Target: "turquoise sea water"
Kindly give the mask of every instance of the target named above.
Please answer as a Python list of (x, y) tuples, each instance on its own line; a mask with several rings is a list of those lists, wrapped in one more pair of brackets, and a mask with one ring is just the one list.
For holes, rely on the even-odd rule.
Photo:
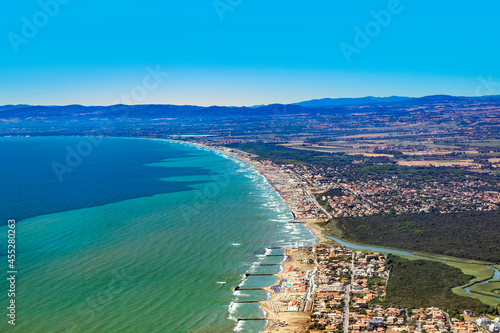
[[(296, 242), (300, 245), (310, 245), (314, 240), (312, 233), (299, 224), (289, 224), (293, 217), (278, 195), (254, 169), (238, 160), (201, 148), (178, 143), (149, 140), (106, 138), (63, 175), (62, 183), (51, 166), (54, 161), (65, 163), (69, 148), (84, 148), (86, 138), (0, 138), (1, 163), (0, 258), (5, 272), (7, 264), (6, 251), (7, 219), (16, 217), (17, 283), (16, 289), (17, 325), (9, 328), (4, 311), (0, 331), (21, 332), (172, 332), (259, 332), (266, 322), (235, 322), (236, 318), (263, 317), (262, 310), (255, 304), (234, 304), (233, 300), (263, 300), (268, 296), (262, 291), (233, 291), (247, 272), (272, 272), (280, 267), (254, 267), (255, 262), (278, 263), (282, 257), (264, 257), (267, 246), (281, 246)], [(243, 286), (261, 287), (274, 282), (273, 277), (249, 277)], [(7, 280), (0, 291), (2, 308), (7, 307)]]

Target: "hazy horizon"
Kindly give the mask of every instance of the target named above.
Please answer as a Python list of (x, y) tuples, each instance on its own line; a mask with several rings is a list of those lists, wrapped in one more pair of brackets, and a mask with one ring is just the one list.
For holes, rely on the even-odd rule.
[(148, 103), (126, 104), (122, 103), (102, 105), (94, 104), (82, 104), (78, 103), (62, 104), (28, 104), (24, 103), (14, 104), (2, 104), (1, 106), (18, 106), (22, 105), (30, 107), (34, 107), (38, 106), (43, 107), (63, 107), (68, 106), (99, 107), (107, 107), (117, 105), (139, 106), (142, 105), (161, 105), (184, 106), (213, 107), (226, 107), (230, 108), (235, 107), (245, 107), (249, 108), (262, 107), (276, 104), (279, 105), (292, 105), (311, 101), (327, 99), (335, 100), (348, 99), (379, 98), (386, 98), (397, 97), (415, 99), (436, 96), (448, 96), (458, 98), (474, 98), (497, 97), (500, 95), (463, 96), (442, 94), (430, 94), (432, 95), (416, 96), (370, 96), (348, 97), (324, 97), (314, 98), (309, 100), (299, 101), (288, 103), (275, 102), (267, 104), (241, 105), (209, 105), (187, 104), (156, 103)]

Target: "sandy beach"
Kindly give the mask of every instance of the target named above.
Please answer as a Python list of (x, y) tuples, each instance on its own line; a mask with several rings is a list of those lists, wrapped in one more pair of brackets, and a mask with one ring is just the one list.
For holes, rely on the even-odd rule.
[[(275, 285), (263, 288), (271, 295), (269, 300), (259, 302), (262, 308), (267, 314), (268, 324), (263, 332), (280, 332), (301, 333), (305, 331), (310, 321), (310, 313), (298, 311), (281, 311), (283, 308), (278, 304), (286, 304), (286, 298), (300, 297), (304, 292), (292, 293), (294, 292), (276, 293), (272, 287), (279, 285), (281, 280), (286, 280), (289, 276), (295, 272), (313, 271), (317, 266), (313, 263), (303, 263), (303, 259), (310, 259), (303, 248), (283, 248), (286, 252), (286, 260), (281, 264), (282, 268), (281, 272), (274, 275), (278, 278)], [(296, 216), (298, 215), (288, 202), (282, 193), (273, 185), (277, 181), (271, 178), (267, 172), (264, 172), (262, 164), (258, 164), (253, 160), (251, 155), (223, 147), (212, 147), (196, 143), (192, 144), (221, 153), (229, 155), (250, 165), (261, 174), (276, 191)], [(299, 219), (303, 226), (309, 229), (315, 235), (316, 239), (315, 245), (327, 243), (332, 243), (332, 241), (326, 238), (323, 233), (324, 229), (316, 223), (324, 220), (312, 217), (304, 217)], [(310, 194), (309, 189), (305, 189), (305, 193)]]
[[(283, 298), (301, 294), (299, 293), (275, 293), (269, 286), (264, 289), (271, 294), (271, 298), (267, 301), (259, 302), (268, 315), (269, 322), (264, 332), (290, 332), (297, 333), (305, 331), (310, 320), (310, 313), (294, 311), (275, 311), (276, 307), (271, 308), (270, 303), (283, 303)], [(315, 269), (315, 264), (306, 264), (302, 263), (302, 260), (308, 258), (308, 256), (303, 249), (292, 249), (288, 248), (285, 249), (287, 257), (286, 261), (282, 263), (283, 269), (281, 273), (276, 274), (278, 283), (282, 280), (286, 280), (294, 269), (302, 271)], [(284, 325), (279, 325), (280, 322)]]

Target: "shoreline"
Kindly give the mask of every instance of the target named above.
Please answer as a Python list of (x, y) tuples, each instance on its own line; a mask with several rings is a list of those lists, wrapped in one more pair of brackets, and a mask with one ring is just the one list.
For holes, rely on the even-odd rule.
[[(169, 143), (182, 144), (189, 146), (194, 146), (204, 150), (208, 150), (218, 155), (225, 155), (225, 158), (238, 160), (253, 168), (256, 173), (264, 178), (267, 183), (276, 191), (279, 197), (288, 208), (293, 212), (290, 207), (283, 198), (281, 194), (272, 184), (270, 180), (266, 177), (251, 163), (233, 154), (231, 154), (219, 149), (201, 144), (176, 140), (159, 138), (139, 137), (130, 137), (108, 136), (98, 136), (105, 139), (127, 139), (134, 140), (138, 139)], [(258, 302), (260, 307), (263, 312), (264, 316), (263, 320), (266, 320), (266, 326), (259, 332), (267, 332), (269, 327), (272, 325), (272, 321), (271, 317), (273, 313), (272, 311), (266, 303), (271, 300), (274, 294), (271, 288), (275, 283), (263, 288), (262, 289), (268, 292), (268, 299)], [(289, 256), (286, 256), (284, 261), (279, 264), (281, 268), (279, 273), (273, 274), (279, 281), (279, 277), (285, 270), (285, 263), (289, 262)], [(67, 136), (56, 135), (55, 138), (78, 138), (83, 139), (89, 137), (97, 137), (88, 135), (82, 136), (67, 135)], [(306, 228), (311, 231), (315, 238), (312, 242), (315, 244), (318, 240), (318, 234), (307, 227), (308, 223), (303, 223)], [(32, 136), (32, 138), (36, 138), (38, 136)], [(40, 136), (44, 138), (49, 136)], [(238, 321), (236, 321), (236, 325), (238, 325)], [(272, 247), (272, 244), (267, 245)], [(289, 253), (285, 250), (287, 255)]]
[[(225, 155), (225, 158), (235, 159), (244, 163), (254, 169), (256, 173), (263, 177), (266, 182), (276, 191), (279, 197), (293, 214), (294, 218), (298, 215), (287, 202), (280, 191), (273, 185), (273, 180), (261, 172), (257, 166), (249, 158), (230, 152), (228, 148), (222, 147), (213, 147), (198, 143), (161, 138), (141, 137), (129, 137), (107, 136), (90, 136), (92, 135), (78, 136), (73, 135), (63, 136), (57, 135), (56, 137), (78, 138), (93, 137), (99, 137), (113, 139), (139, 139), (181, 144), (193, 146), (211, 151), (217, 154)], [(269, 293), (270, 297), (264, 301), (258, 302), (261, 309), (265, 314), (266, 325), (261, 332), (270, 332), (273, 322), (271, 316), (278, 317), (267, 304), (276, 295), (271, 288), (279, 282), (280, 278), (286, 271), (286, 265), (290, 263), (292, 256), (289, 248), (283, 248), (285, 260), (279, 264), (281, 271), (273, 275), (277, 278), (277, 282), (263, 288), (261, 288)], [(307, 246), (313, 246), (321, 242), (328, 241), (321, 232), (321, 228), (315, 224), (317, 219), (303, 218), (298, 220), (306, 229), (310, 230), (315, 239)], [(286, 317), (294, 317), (298, 314), (302, 314), (302, 312), (285, 312), (289, 315)]]
[[(273, 274), (277, 279), (275, 283), (271, 285), (261, 288), (271, 295), (267, 300), (257, 302), (265, 315), (266, 325), (260, 333), (267, 333), (272, 332), (276, 321), (280, 321), (287, 322), (284, 332), (302, 332), (306, 317), (308, 323), (310, 318), (308, 312), (283, 312), (275, 313), (268, 303), (277, 300), (277, 294), (271, 288), (280, 283), (288, 268), (293, 260), (293, 252), (294, 248), (283, 247), (285, 260), (279, 264), (281, 270), (279, 273)], [(258, 174), (262, 176), (265, 180), (277, 193), (283, 202), (289, 208), (295, 219), (297, 214), (287, 201), (282, 194), (274, 185), (274, 181), (260, 170), (251, 159), (243, 154), (238, 154), (225, 147), (212, 147), (197, 143), (187, 142), (165, 139), (156, 139), (158, 140), (182, 143), (195, 146), (236, 159), (252, 167)], [(332, 243), (333, 241), (326, 238), (321, 227), (317, 225), (318, 219), (314, 218), (299, 218), (300, 223), (314, 235), (315, 241), (308, 246), (316, 246), (322, 243)], [(288, 326), (289, 321), (295, 321), (299, 322), (299, 326)]]
[[(201, 147), (224, 154), (229, 155), (252, 166), (274, 189), (286, 205), (293, 213), (295, 218), (298, 215), (288, 203), (286, 199), (279, 189), (274, 186), (275, 181), (262, 172), (261, 168), (250, 157), (254, 156), (234, 149), (223, 147), (214, 148), (200, 144), (193, 144)], [(384, 248), (382, 252), (391, 253), (391, 250), (408, 252), (413, 259), (428, 260), (442, 262), (450, 266), (459, 268), (463, 271), (460, 267), (454, 266), (459, 264), (468, 265), (486, 265), (491, 266), (493, 263), (467, 259), (451, 257), (437, 254), (410, 251), (402, 249)], [(310, 246), (316, 246), (323, 243), (338, 243), (334, 240), (326, 237), (325, 229), (315, 224), (322, 221), (315, 218), (299, 218), (299, 220), (304, 227), (308, 229), (314, 234), (316, 241)], [(272, 332), (274, 327), (273, 320), (270, 316), (271, 313), (276, 319), (279, 315), (275, 313), (267, 306), (268, 302), (274, 300), (277, 294), (273, 292), (270, 286), (264, 289), (270, 293), (271, 298), (265, 301), (259, 302), (262, 309), (266, 312), (267, 324), (262, 333), (268, 333)], [(287, 260), (280, 265), (283, 267), (281, 274), (277, 274), (278, 280), (275, 285), (281, 280), (281, 277), (286, 270), (286, 264), (292, 256), (287, 249)], [(288, 315), (282, 316), (289, 320), (293, 318), (298, 319), (303, 312), (284, 312)], [(454, 290), (454, 293), (463, 296), (478, 299), (472, 295), (494, 298), (480, 293), (468, 293), (468, 295), (462, 295)], [(479, 281), (473, 281), (464, 286), (459, 286), (453, 289), (459, 288), (465, 291), (465, 287), (477, 284)], [(289, 330), (285, 329), (284, 332), (295, 332), (291, 326)], [(315, 197), (306, 189), (306, 194), (313, 198)], [(371, 245), (352, 243), (356, 245), (370, 247)], [(403, 254), (402, 257), (409, 257)]]
[[(197, 143), (167, 139), (155, 138), (117, 137), (108, 137), (106, 138), (133, 139), (141, 139), (161, 141), (199, 147), (204, 150), (208, 150), (217, 154), (225, 155), (228, 157), (236, 159), (252, 167), (258, 174), (262, 176), (265, 180), (277, 193), (283, 202), (296, 217), (297, 215), (293, 208), (288, 204), (287, 200), (278, 188), (273, 184), (277, 182), (261, 171), (263, 167), (262, 163), (253, 161), (245, 152), (233, 152), (233, 149), (217, 146), (209, 146)], [(279, 264), (281, 267), (281, 272), (272, 275), (277, 276), (277, 282), (272, 285), (262, 288), (268, 292), (270, 296), (267, 300), (258, 302), (265, 315), (263, 320), (267, 320), (267, 324), (261, 332), (271, 332), (273, 322), (273, 318), (278, 316), (268, 304), (277, 294), (270, 288), (277, 284), (287, 269), (287, 265), (290, 264), (290, 259), (293, 258), (293, 251), (289, 248), (284, 248), (286, 255), (286, 260)], [(332, 243), (336, 241), (327, 238), (323, 232), (325, 229), (315, 223), (319, 222), (316, 218), (303, 218), (297, 218), (304, 227), (311, 231), (315, 238), (314, 243), (307, 246), (312, 246), (324, 243)], [(433, 254), (428, 254), (431, 256), (420, 258), (426, 260), (459, 262), (470, 261), (452, 257), (442, 258), (441, 255), (434, 254), (437, 257), (431, 257)], [(287, 316), (294, 317), (300, 317), (300, 314), (307, 314), (304, 312), (284, 312)], [(456, 288), (463, 288), (476, 284), (481, 281), (476, 281)], [(415, 256), (419, 257), (418, 253), (410, 252)], [(397, 249), (386, 248), (388, 251)], [(84, 138), (88, 136), (76, 136)], [(481, 264), (491, 264), (486, 262)], [(492, 296), (485, 295), (487, 298)], [(356, 244), (362, 246), (364, 244)], [(470, 296), (465, 297), (476, 298)]]
[[(225, 155), (229, 158), (233, 158), (250, 166), (271, 186), (292, 213), (294, 218), (298, 220), (301, 225), (312, 233), (315, 238), (314, 242), (308, 246), (317, 246), (321, 244), (327, 244), (336, 243), (332, 240), (327, 238), (323, 231), (325, 230), (315, 223), (325, 220), (309, 217), (301, 218), (297, 218), (298, 214), (289, 204), (280, 190), (274, 185), (275, 181), (261, 170), (255, 161), (251, 159), (253, 155), (233, 149), (220, 146), (213, 147), (198, 143), (188, 142), (169, 139), (148, 138), (154, 140), (181, 143), (194, 146), (211, 151), (215, 153)], [(280, 283), (290, 264), (293, 260), (293, 248), (289, 248), (283, 247), (285, 260), (279, 264), (281, 270), (278, 274), (273, 274), (277, 279), (275, 283), (271, 285), (261, 288), (271, 296), (267, 299), (258, 303), (261, 309), (265, 314), (266, 325), (260, 333), (271, 333), (277, 321), (282, 321), (287, 323), (287, 327), (281, 327), (280, 331), (287, 332), (303, 332), (304, 328), (310, 321), (310, 316), (308, 312), (300, 312), (296, 311), (275, 313), (269, 305), (272, 302), (277, 301), (278, 294), (273, 291), (272, 287)], [(305, 188), (307, 194), (316, 201), (313, 195)], [(295, 325), (288, 326), (293, 321)]]
[[(269, 179), (264, 175), (250, 162), (230, 153), (216, 148), (222, 146), (209, 146), (199, 143), (169, 139), (149, 137), (111, 136), (76, 135), (57, 135), (43, 136), (31, 135), (32, 138), (41, 137), (63, 137), (74, 138), (97, 137), (116, 139), (138, 139), (171, 142), (179, 143), (203, 148), (215, 152), (230, 156), (252, 166), (273, 188), (291, 211), (293, 212), (293, 209), (288, 205), (279, 191), (278, 192)], [(491, 262), (483, 261), (476, 259), (469, 259), (453, 257), (435, 253), (416, 251), (412, 251), (407, 249), (387, 247), (383, 245), (377, 245), (360, 243), (335, 236), (331, 236), (352, 244), (365, 247), (380, 247), (385, 250), (404, 251), (410, 252), (414, 256), (429, 260), (437, 260), (462, 262), (471, 263), (475, 263), (483, 265), (490, 265), (497, 266), (500, 270), (500, 265)], [(328, 239), (324, 236), (329, 236), (321, 233), (321, 230), (325, 230), (318, 226), (313, 222), (302, 221), (304, 226), (308, 229), (311, 230), (316, 237), (323, 235), (325, 242), (332, 242), (336, 243), (334, 240)], [(23, 138), (26, 136), (15, 136), (18, 137)], [(4, 137), (15, 137), (13, 136), (1, 136)], [(316, 244), (320, 241), (318, 240), (315, 244)]]
[[(258, 302), (262, 310), (266, 313), (265, 318), (267, 323), (265, 327), (261, 332), (264, 333), (272, 332), (276, 322), (286, 322), (287, 326), (284, 328), (284, 332), (301, 332), (305, 324), (309, 323), (309, 314), (306, 312), (280, 312), (276, 313), (269, 305), (269, 303), (277, 300), (278, 294), (273, 291), (272, 287), (280, 283), (287, 270), (291, 269), (291, 262), (293, 262), (293, 253), (294, 248), (289, 248), (283, 247), (285, 260), (280, 264), (281, 270), (278, 274), (273, 274), (277, 279), (275, 283), (263, 288), (270, 296), (267, 300)], [(218, 147), (219, 149), (201, 144), (195, 143), (186, 143), (229, 156), (243, 162), (251, 167), (264, 178), (267, 183), (275, 190), (283, 202), (293, 214), (294, 218), (298, 215), (288, 203), (281, 192), (274, 185), (274, 180), (269, 177), (260, 170), (250, 158), (243, 155), (235, 153), (224, 147)], [(321, 227), (317, 225), (318, 218), (299, 218), (300, 223), (314, 235), (315, 241), (308, 246), (316, 246), (323, 243), (332, 243), (333, 241), (326, 238)], [(288, 326), (288, 322), (297, 321), (299, 326), (294, 325)], [(176, 142), (181, 142), (183, 141), (169, 140)], [(299, 251), (300, 247), (295, 250)]]
[[(280, 191), (273, 185), (273, 180), (268, 177), (261, 172), (254, 164), (251, 159), (241, 156), (227, 150), (227, 148), (223, 150), (219, 149), (209, 146), (198, 143), (187, 142), (169, 139), (162, 139), (150, 138), (153, 140), (158, 140), (162, 141), (182, 143), (199, 147), (203, 148), (232, 157), (239, 160), (252, 167), (257, 173), (263, 177), (266, 181), (277, 193), (283, 202), (290, 210), (295, 218), (296, 213), (293, 209), (287, 202)], [(306, 228), (310, 230), (317, 240), (309, 246), (314, 246), (320, 243), (325, 242), (329, 243), (334, 241), (326, 238), (322, 231), (325, 230), (317, 225), (317, 219), (311, 218), (299, 218), (300, 223)]]
[[(287, 259), (280, 264), (282, 268), (281, 272), (274, 275), (278, 278), (275, 284), (262, 288), (270, 294), (270, 298), (264, 301), (259, 301), (260, 306), (266, 313), (267, 324), (262, 333), (271, 333), (278, 323), (287, 323), (286, 327), (281, 327), (279, 331), (288, 332), (294, 332), (303, 328), (303, 326), (309, 322), (309, 315), (305, 312), (289, 311), (291, 312), (284, 311), (276, 313), (273, 308), (275, 306), (268, 306), (272, 302), (275, 304), (280, 302), (279, 295), (272, 290), (272, 287), (277, 286), (286, 276), (291, 270), (293, 268), (292, 263), (294, 263), (294, 251), (301, 251), (301, 248), (283, 248)], [(294, 321), (299, 323), (293, 324)], [(302, 332), (301, 330), (296, 332)]]
[[(269, 185), (274, 189), (285, 204), (290, 210), (295, 217), (298, 214), (294, 210), (288, 203), (281, 192), (273, 185), (274, 181), (264, 174), (259, 169), (251, 159), (235, 153), (226, 148), (219, 149), (201, 144), (197, 143), (187, 143), (193, 145), (207, 149), (230, 156), (239, 160), (249, 165), (264, 178)], [(300, 223), (306, 228), (310, 230), (317, 240), (310, 246), (316, 245), (321, 242), (329, 242), (329, 241), (322, 232), (322, 228), (316, 225), (317, 219), (313, 218), (299, 218)], [(170, 140), (168, 141), (181, 142), (183, 141)]]

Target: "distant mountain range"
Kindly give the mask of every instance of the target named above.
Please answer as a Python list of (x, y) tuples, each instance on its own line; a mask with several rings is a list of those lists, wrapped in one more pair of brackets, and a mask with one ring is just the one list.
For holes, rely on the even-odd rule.
[(473, 102), (474, 100), (489, 101), (497, 101), (500, 97), (499, 95), (472, 97), (455, 96), (445, 95), (429, 95), (431, 96), (417, 97), (404, 97), (400, 96), (382, 97), (372, 97), (372, 96), (357, 98), (331, 98), (317, 99), (295, 103), (293, 104), (309, 108), (326, 108), (344, 106), (357, 106), (383, 104), (399, 104), (428, 103), (451, 102)]
[(165, 104), (137, 105), (89, 106), (76, 105), (52, 106), (10, 105), (0, 106), (0, 119), (7, 117), (17, 117), (21, 118), (32, 117), (48, 117), (52, 116), (65, 117), (84, 116), (88, 117), (97, 116), (105, 116), (113, 118), (121, 118), (125, 112), (127, 117), (167, 118), (172, 117), (212, 117), (237, 115), (241, 116), (250, 115), (254, 116), (285, 113), (292, 114), (307, 113), (317, 109), (320, 113), (329, 112), (344, 111), (350, 107), (371, 106), (379, 108), (386, 106), (396, 106), (404, 107), (413, 105), (446, 102), (447, 103), (473, 103), (477, 101), (486, 102), (500, 103), (500, 96), (466, 97), (460, 97), (444, 95), (434, 95), (417, 98), (413, 97), (403, 97), (399, 96), (383, 97), (343, 98), (330, 98), (318, 99), (285, 105), (281, 104), (262, 105), (247, 107), (213, 106), (208, 107), (189, 105), (169, 105)]
[(495, 113), (500, 106), (500, 96), (474, 97), (458, 97), (443, 95), (436, 95), (418, 98), (402, 97), (397, 96), (382, 98), (371, 97), (315, 100), (292, 104), (272, 104), (263, 106), (245, 107), (174, 105), (128, 105), (94, 106), (71, 105), (61, 106), (42, 106), (12, 105), (0, 106), (0, 136), (37, 135), (90, 135), (162, 137), (192, 134), (232, 139), (240, 137), (252, 138), (265, 137), (286, 137), (292, 140), (302, 136), (322, 137), (333, 131), (340, 135), (355, 135), (361, 133), (359, 129), (393, 127), (399, 129), (400, 124), (418, 124), (425, 123), (438, 125), (453, 120), (454, 126), (463, 127), (473, 123), (479, 128), (485, 127), (489, 132), (498, 131), (499, 120)]
[(367, 96), (369, 97), (353, 98), (330, 98), (316, 99), (293, 104), (298, 105), (305, 107), (322, 107), (345, 106), (354, 106), (375, 104), (382, 103), (399, 102), (412, 100), (417, 98), (395, 96), (387, 97), (377, 97)]
[(14, 109), (21, 108), (30, 107), (30, 105), (27, 105), (22, 104), (18, 105), (8, 105), (0, 106), (0, 111), (12, 110)]

